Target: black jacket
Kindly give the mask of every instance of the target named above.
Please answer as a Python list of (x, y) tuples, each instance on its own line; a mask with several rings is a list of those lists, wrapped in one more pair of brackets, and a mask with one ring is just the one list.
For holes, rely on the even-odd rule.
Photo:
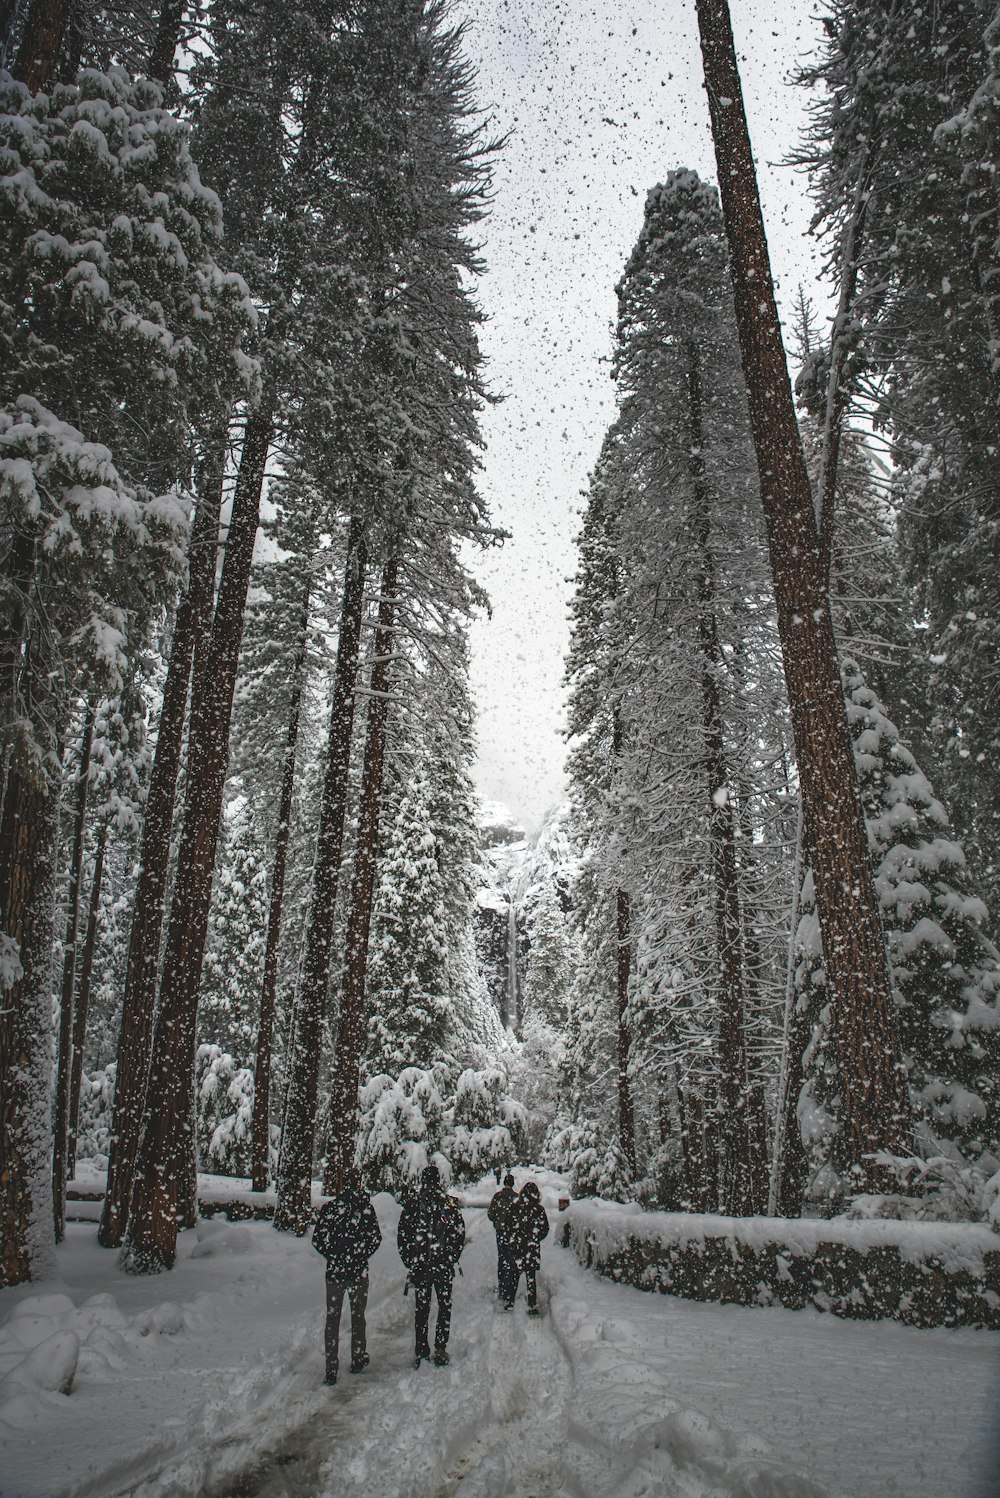
[(540, 1243), (549, 1233), (549, 1222), (545, 1210), (538, 1198), (521, 1194), (516, 1198), (508, 1222), (508, 1230), (511, 1258), (520, 1269), (538, 1270), (540, 1261)]
[(362, 1191), (350, 1188), (325, 1203), (318, 1216), (312, 1239), (313, 1247), (327, 1259), (327, 1274), (339, 1283), (348, 1284), (355, 1282), (367, 1271), (368, 1261), (381, 1243), (381, 1233), (374, 1208), (369, 1197)]
[(498, 1237), (505, 1237), (509, 1235), (513, 1205), (517, 1200), (517, 1193), (513, 1187), (504, 1187), (492, 1196), (487, 1215), (494, 1227)]
[(403, 1263), (415, 1279), (436, 1279), (451, 1278), (465, 1244), (465, 1223), (457, 1204), (442, 1193), (432, 1193), (422, 1190), (407, 1200), (400, 1217), (397, 1234), (398, 1250)]

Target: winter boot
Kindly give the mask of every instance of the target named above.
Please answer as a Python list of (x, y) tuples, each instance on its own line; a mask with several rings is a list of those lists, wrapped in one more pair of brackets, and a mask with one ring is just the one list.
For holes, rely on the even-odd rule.
[(435, 1348), (433, 1359), (434, 1364), (439, 1367), (448, 1365), (450, 1360), (446, 1347), (440, 1346)]
[(332, 1371), (333, 1372), (328, 1371), (325, 1376), (323, 1382), (325, 1386), (332, 1386), (336, 1385), (338, 1376), (336, 1370)]
[(415, 1362), (415, 1368), (419, 1368), (422, 1362), (430, 1359), (430, 1351), (429, 1346), (425, 1345), (416, 1349)]
[(369, 1364), (370, 1358), (367, 1352), (365, 1351), (352, 1361), (350, 1368), (351, 1373), (359, 1373), (365, 1370)]

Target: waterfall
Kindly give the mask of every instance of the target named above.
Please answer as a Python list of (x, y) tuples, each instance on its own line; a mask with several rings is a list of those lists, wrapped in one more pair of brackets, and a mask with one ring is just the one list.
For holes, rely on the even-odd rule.
[(506, 1024), (520, 1033), (519, 1014), (517, 965), (517, 925), (516, 908), (512, 898), (508, 905), (507, 950), (507, 1005)]

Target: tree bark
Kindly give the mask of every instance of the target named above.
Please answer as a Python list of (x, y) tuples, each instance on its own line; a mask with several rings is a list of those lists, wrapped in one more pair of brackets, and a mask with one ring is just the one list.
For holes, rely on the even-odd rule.
[(293, 667), (293, 694), (285, 744), (275, 849), (270, 892), (263, 978), (254, 1069), (254, 1093), (251, 1134), (251, 1189), (256, 1192), (266, 1191), (268, 1183), (271, 1060), (276, 994), (278, 952), (280, 939), (284, 886), (290, 831), (298, 734), (308, 638), (309, 611), (311, 591), (307, 580), (301, 615), (301, 626)]
[(106, 1191), (97, 1241), (104, 1247), (120, 1246), (126, 1226), (144, 1094), (150, 1066), (157, 977), (167, 886), (171, 835), (184, 736), (185, 714), (195, 643), (206, 633), (215, 582), (220, 507), (226, 455), (224, 433), (214, 434), (199, 482), (199, 498), (189, 547), (188, 590), (177, 612), (146, 806), (127, 960), (118, 1050)]
[(11, 48), (12, 34), (18, 11), (18, 0), (0, 0), (0, 67), (9, 69), (9, 60)]
[(90, 893), (88, 916), (81, 966), (79, 987), (74, 1008), (73, 1055), (70, 1093), (68, 1173), (72, 1178), (76, 1167), (79, 1115), (87, 1021), (98, 926), (108, 826), (104, 821), (99, 832)]
[(157, 31), (150, 58), (148, 76), (166, 85), (172, 79), (174, 57), (178, 46), (184, 7), (183, 0), (163, 0), (159, 13)]
[(12, 71), (15, 78), (24, 83), (32, 94), (48, 88), (55, 75), (61, 53), (67, 18), (68, 6), (67, 0), (32, 0)]
[(616, 965), (618, 1010), (617, 1035), (619, 1139), (632, 1179), (637, 1176), (637, 1168), (634, 1117), (629, 1070), (630, 1048), (630, 1030), (628, 1018), (629, 989), (632, 949), (630, 898), (627, 890), (619, 888), (616, 897), (616, 920), (617, 930)]
[(751, 1155), (747, 1099), (748, 1075), (745, 1030), (742, 936), (732, 790), (725, 751), (719, 676), (723, 664), (715, 610), (714, 560), (710, 548), (710, 501), (704, 477), (705, 440), (700, 361), (696, 342), (687, 341), (688, 467), (692, 487), (694, 527), (700, 553), (698, 585), (698, 624), (702, 663), (702, 702), (707, 780), (709, 836), (714, 890), (714, 919), (719, 970), (719, 1050), (723, 1156), (721, 1164), (723, 1208), (730, 1213), (744, 1216), (750, 1209)]
[(363, 520), (354, 516), (349, 529), (332, 704), (328, 731), (327, 754), (302, 974), (295, 1004), (287, 1067), (288, 1075), (279, 1162), (278, 1192), (274, 1228), (304, 1234), (311, 1217), (311, 1186), (318, 1089), (321, 1027), (326, 1008), (343, 843), (356, 698), (367, 547)]
[(682, 1165), (687, 1210), (702, 1213), (718, 1210), (718, 1204), (715, 1174), (716, 1152), (708, 1078), (690, 1072), (686, 1079), (678, 1081), (678, 1101), (681, 1118)]
[(228, 758), (232, 707), (265, 467), (274, 428), (272, 394), (248, 417), (225, 554), (208, 648), (204, 681), (193, 690), (188, 755), (187, 790), (174, 893), (168, 926), (152, 1054), (122, 1260), (124, 1268), (141, 1273), (172, 1267), (176, 1254), (179, 1204), (193, 1199), (194, 1071), (197, 1007)]
[(50, 1109), (51, 1097), (51, 978), (54, 919), (54, 870), (58, 796), (53, 784), (30, 782), (14, 768), (8, 770), (0, 828), (0, 879), (4, 893), (3, 934), (17, 946), (21, 972), (9, 983), (0, 983), (0, 1288), (30, 1280), (43, 1263), (52, 1237), (51, 1190), (46, 1179), (51, 1159)]
[(820, 563), (826, 588), (830, 588), (837, 483), (841, 442), (848, 400), (844, 379), (844, 372), (851, 343), (851, 322), (856, 296), (860, 256), (870, 190), (869, 152), (866, 145), (862, 150), (851, 216), (846, 224), (841, 247), (841, 273), (837, 312), (833, 323), (817, 486)]
[(696, 0), (724, 217), (728, 237), (737, 324), (772, 567), (779, 632), (791, 710), (802, 793), (815, 854), (814, 871), (825, 964), (832, 991), (833, 1022), (851, 1163), (858, 1190), (878, 1190), (887, 1177), (875, 1158), (878, 1151), (896, 1152), (908, 1146), (908, 1108), (886, 954), (872, 876), (811, 492), (787, 372), (728, 9), (727, 0)]
[(365, 985), (374, 885), (388, 698), (393, 650), (398, 560), (393, 555), (384, 566), (371, 677), (359, 817), (345, 946), (345, 959), (340, 1008), (337, 1050), (329, 1104), (327, 1150), (324, 1190), (331, 1193), (353, 1164), (357, 1140), (358, 1102), (361, 1054), (367, 1018)]
[(69, 1118), (72, 1092), (74, 1023), (73, 1002), (76, 983), (76, 954), (88, 792), (95, 716), (92, 698), (86, 705), (77, 782), (77, 800), (66, 899), (66, 925), (64, 942), (54, 1120), (52, 1171), (54, 1230), (56, 1243), (63, 1241), (65, 1228), (65, 1195), (68, 1167)]

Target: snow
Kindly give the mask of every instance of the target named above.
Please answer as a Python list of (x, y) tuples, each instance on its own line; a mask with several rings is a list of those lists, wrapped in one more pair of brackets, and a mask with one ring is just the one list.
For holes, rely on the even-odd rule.
[(759, 1251), (778, 1245), (794, 1256), (813, 1256), (820, 1244), (838, 1243), (863, 1254), (874, 1248), (897, 1247), (904, 1261), (916, 1263), (935, 1257), (950, 1271), (964, 1270), (977, 1276), (984, 1272), (984, 1255), (1000, 1252), (1000, 1237), (989, 1227), (972, 1223), (961, 1223), (865, 1219), (771, 1218), (763, 1216), (736, 1218), (719, 1215), (653, 1212), (598, 1200), (574, 1203), (568, 1215), (575, 1229), (583, 1229), (601, 1258), (626, 1248), (630, 1236), (661, 1244), (702, 1243), (708, 1238), (726, 1238)]
[[(58, 1279), (0, 1292), (0, 1489), (6, 1497), (131, 1494), (136, 1498), (244, 1497), (335, 1498), (530, 1498), (821, 1498), (991, 1498), (991, 1401), (1000, 1390), (1000, 1334), (842, 1321), (816, 1312), (710, 1305), (645, 1294), (589, 1274), (552, 1234), (543, 1246), (539, 1321), (525, 1318), (523, 1294), (511, 1316), (496, 1311), (494, 1238), (483, 1211), (494, 1186), (490, 1177), (463, 1197), (469, 1240), (456, 1285), (450, 1367), (412, 1369), (412, 1308), (394, 1246), (398, 1208), (388, 1195), (375, 1198), (384, 1241), (372, 1262), (368, 1320), (371, 1366), (365, 1374), (322, 1389), (323, 1264), (308, 1242), (275, 1233), (268, 1223), (229, 1224), (218, 1217), (181, 1236), (178, 1266), (168, 1275), (144, 1279), (119, 1274), (115, 1254), (98, 1249), (90, 1224), (71, 1223), (58, 1255)], [(565, 1186), (559, 1176), (536, 1172), (551, 1217)]]

